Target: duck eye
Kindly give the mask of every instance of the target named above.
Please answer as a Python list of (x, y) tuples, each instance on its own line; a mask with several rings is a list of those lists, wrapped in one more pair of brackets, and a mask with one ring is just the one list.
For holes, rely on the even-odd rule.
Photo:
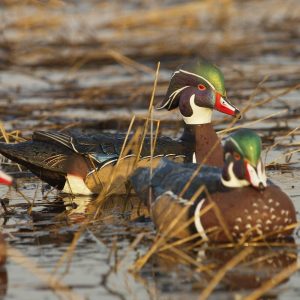
[(235, 160), (240, 160), (241, 158), (240, 154), (236, 152), (235, 153), (234, 151), (233, 156)]
[(199, 84), (198, 87), (199, 90), (202, 91), (206, 90), (206, 89), (205, 85), (201, 84)]

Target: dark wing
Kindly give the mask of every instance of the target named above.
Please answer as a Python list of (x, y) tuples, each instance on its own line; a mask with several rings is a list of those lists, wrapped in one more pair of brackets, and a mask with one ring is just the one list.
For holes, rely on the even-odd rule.
[(118, 158), (123, 141), (115, 138), (111, 135), (107, 134), (100, 134), (93, 136), (87, 136), (83, 135), (79, 136), (73, 136), (58, 132), (54, 132), (36, 131), (33, 135), (33, 141), (45, 142), (55, 144), (61, 147), (65, 147), (74, 152), (82, 155), (87, 156), (95, 160), (97, 164), (101, 164), (109, 160)]
[[(52, 132), (36, 131), (33, 136), (34, 141), (50, 142), (67, 148), (79, 154), (88, 155), (101, 164), (111, 159), (115, 159), (119, 157), (126, 135), (124, 134), (112, 134), (108, 133), (98, 134), (91, 136), (83, 135), (75, 136), (57, 132)], [(193, 141), (189, 142), (190, 141), (175, 140), (164, 136), (162, 137), (158, 137), (154, 151), (154, 156), (160, 155), (165, 156), (171, 154), (186, 156), (186, 161), (191, 161), (194, 149), (194, 145)], [(144, 140), (143, 146), (141, 150), (141, 157), (150, 156), (151, 155), (151, 140), (148, 135)], [(132, 139), (132, 135), (129, 135), (128, 142)], [(141, 136), (139, 141), (137, 139), (137, 144), (141, 143)], [(132, 154), (131, 150), (128, 154)]]
[(74, 152), (64, 147), (59, 147), (54, 144), (45, 143), (41, 142), (28, 141), (23, 143), (12, 144), (0, 143), (0, 153), (2, 154), (11, 160), (24, 166), (30, 170), (39, 177), (43, 180), (49, 183), (50, 185), (60, 187), (64, 184), (66, 171), (68, 163), (68, 159), (71, 157)]
[[(131, 181), (134, 188), (137, 193), (143, 200), (147, 200), (149, 193), (148, 191), (150, 186), (152, 187), (153, 196), (152, 200), (169, 191), (177, 195), (180, 195), (185, 186), (191, 181), (187, 190), (182, 196), (182, 198), (189, 199), (193, 196), (202, 185), (205, 185), (210, 193), (212, 193), (220, 189), (221, 184), (220, 181), (221, 169), (215, 167), (203, 166), (199, 172), (197, 172), (199, 165), (190, 163), (181, 164), (170, 161), (163, 158), (158, 167), (153, 172), (152, 179), (150, 180), (150, 169), (141, 168), (137, 169), (131, 177)], [(199, 196), (203, 197), (204, 193)], [(195, 172), (197, 173), (193, 178)]]
[(32, 136), (32, 140), (38, 142), (43, 142), (49, 144), (55, 144), (61, 147), (63, 146), (64, 147), (68, 148), (73, 151), (78, 152), (75, 147), (73, 141), (73, 137), (69, 135), (63, 133), (57, 132), (35, 131)]

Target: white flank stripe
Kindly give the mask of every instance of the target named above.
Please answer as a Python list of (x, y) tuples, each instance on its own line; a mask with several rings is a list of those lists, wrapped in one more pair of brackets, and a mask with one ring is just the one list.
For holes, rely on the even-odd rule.
[(197, 163), (196, 157), (196, 153), (194, 151), (193, 155), (192, 160), (193, 163)]
[(208, 240), (208, 238), (202, 225), (200, 217), (200, 212), (201, 208), (203, 205), (205, 201), (205, 198), (204, 198), (202, 199), (201, 199), (197, 206), (195, 210), (194, 216), (194, 220), (195, 226), (198, 232), (202, 238), (204, 240)]
[(66, 182), (62, 191), (64, 193), (69, 193), (79, 195), (91, 195), (93, 194), (90, 189), (88, 189), (82, 178), (79, 177), (74, 175), (68, 174), (66, 178)]

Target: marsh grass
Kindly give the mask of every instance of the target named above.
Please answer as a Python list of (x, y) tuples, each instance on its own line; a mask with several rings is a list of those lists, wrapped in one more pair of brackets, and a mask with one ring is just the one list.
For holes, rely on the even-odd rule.
[[(280, 2), (265, 1), (265, 8), (258, 1), (250, 1), (251, 9), (235, 1), (206, 1), (149, 7), (145, 1), (141, 2), (142, 9), (126, 10), (120, 16), (120, 6), (114, 7), (107, 1), (95, 5), (95, 11), (100, 10), (107, 15), (106, 21), (96, 20), (94, 11), (88, 11), (85, 18), (78, 18), (78, 28), (71, 28), (69, 20), (77, 14), (64, 14), (63, 10), (69, 5), (64, 1), (54, 0), (46, 1), (1, 1), (1, 6), (6, 9), (7, 17), (0, 26), (2, 32), (7, 32), (0, 40), (0, 67), (8, 73), (17, 74), (34, 82), (29, 86), (22, 82), (17, 82), (14, 89), (1, 82), (0, 116), (4, 121), (0, 123), (1, 139), (7, 142), (25, 141), (34, 129), (60, 130), (65, 131), (79, 127), (90, 126), (90, 120), (82, 115), (78, 118), (66, 114), (63, 110), (70, 109), (104, 110), (107, 115), (92, 128), (105, 127), (112, 119), (110, 113), (122, 107), (129, 110), (130, 114), (116, 117), (112, 127), (127, 129), (127, 135), (118, 161), (132, 151), (139, 155), (146, 134), (151, 134), (151, 156), (153, 156), (157, 138), (165, 126), (161, 126), (160, 120), (166, 118), (166, 114), (156, 116), (153, 111), (154, 95), (157, 100), (161, 99), (167, 87), (169, 73), (179, 64), (198, 55), (201, 47), (201, 54), (225, 66), (226, 84), (232, 99), (239, 99), (245, 118), (237, 123), (226, 117), (213, 122), (220, 127), (219, 133), (221, 137), (241, 127), (252, 127), (267, 123), (267, 130), (263, 131), (263, 138), (277, 128), (282, 139), (276, 140), (266, 149), (268, 153), (280, 146), (286, 148), (287, 152), (267, 164), (268, 168), (277, 167), (279, 171), (292, 167), (290, 160), (283, 164), (280, 160), (297, 154), (299, 143), (286, 143), (285, 138), (299, 135), (299, 127), (293, 125), (282, 127), (273, 125), (282, 120), (299, 120), (299, 113), (281, 99), (299, 91), (299, 66), (288, 63), (279, 67), (273, 60), (262, 65), (256, 58), (264, 58), (265, 54), (294, 57), (297, 51), (299, 12), (296, 5), (289, 10), (292, 0), (283, 8)], [(111, 272), (117, 272), (126, 262), (131, 252), (139, 248), (143, 243), (149, 246), (149, 250), (142, 254), (128, 269), (137, 276), (155, 255), (163, 255), (170, 250), (177, 258), (174, 263), (183, 261), (191, 267), (193, 272), (209, 274), (208, 284), (201, 292), (200, 299), (206, 299), (225, 278), (227, 273), (233, 268), (240, 265), (257, 248), (264, 246), (277, 249), (283, 246), (294, 247), (286, 242), (267, 242), (268, 235), (251, 239), (251, 230), (237, 243), (229, 243), (222, 245), (209, 245), (196, 234), (181, 240), (172, 239), (173, 230), (180, 221), (180, 214), (173, 221), (164, 233), (138, 234), (121, 259), (117, 258)], [(12, 260), (28, 269), (60, 296), (72, 299), (79, 298), (58, 276), (59, 270), (66, 265), (64, 275), (68, 271), (80, 237), (98, 222), (111, 218), (109, 214), (102, 214), (105, 207), (113, 210), (115, 203), (109, 203), (113, 193), (109, 188), (114, 179), (113, 173), (110, 182), (91, 205), (91, 213), (82, 223), (69, 247), (54, 267), (50, 275), (13, 247), (9, 247), (8, 255)], [(223, 266), (218, 269), (194, 257), (189, 251), (210, 248), (223, 250), (238, 249), (237, 254)], [(246, 299), (258, 299), (299, 269), (296, 263), (283, 269), (248, 295)], [(212, 210), (217, 214), (220, 226), (211, 230), (215, 232), (225, 231), (230, 238), (226, 223), (216, 205), (211, 200), (205, 211)], [(29, 216), (37, 203), (37, 187), (33, 197), (29, 198), (19, 186), (19, 193), (28, 205), (27, 209)], [(84, 72), (99, 70), (105, 74), (104, 79), (100, 76), (99, 83), (85, 85), (90, 79)], [(279, 107), (275, 112), (266, 110), (262, 117), (255, 116), (255, 112), (276, 103)], [(111, 245), (110, 258), (117, 257), (119, 245), (117, 239)], [(175, 117), (163, 122), (177, 128), (181, 125)], [(199, 187), (191, 202), (203, 193), (210, 198), (204, 187)], [(162, 60), (161, 78), (155, 70), (155, 62)], [(40, 98), (41, 101), (25, 103), (19, 100)], [(64, 71), (64, 76), (51, 76), (52, 72)], [(103, 80), (115, 76), (119, 78), (116, 82)], [(33, 84), (42, 82), (46, 86), (33, 88)], [(271, 255), (257, 257), (256, 261), (268, 259)], [(182, 225), (182, 230), (192, 223), (191, 219)], [(132, 118), (138, 108), (144, 111)], [(252, 62), (244, 61), (246, 57), (254, 58)], [(132, 131), (136, 132), (130, 140), (129, 136)], [(202, 171), (200, 165), (195, 174)], [(137, 129), (137, 122), (143, 125)], [(254, 18), (252, 11), (258, 12)], [(182, 193), (188, 188), (192, 178)], [(129, 190), (126, 199), (131, 197)], [(299, 223), (291, 225), (294, 229)], [(218, 28), (222, 28), (222, 37)], [(247, 264), (256, 264), (254, 260)]]
[[(251, 239), (251, 230), (242, 238), (236, 243), (228, 243), (226, 247), (241, 249), (238, 253), (222, 267), (217, 271), (196, 260), (185, 251), (205, 246), (206, 240), (199, 240), (199, 233), (184, 239), (174, 241), (172, 237), (175, 234), (174, 229), (185, 212), (184, 208), (181, 213), (171, 223), (165, 232), (157, 234), (153, 239), (152, 244), (147, 252), (142, 256), (130, 267), (130, 271), (137, 274), (145, 265), (153, 255), (162, 254), (166, 251), (170, 251), (178, 257), (179, 261), (183, 261), (194, 268), (196, 272), (202, 272), (210, 274), (211, 278), (205, 289), (203, 289), (200, 295), (200, 299), (207, 299), (214, 289), (225, 276), (227, 272), (244, 261), (247, 256), (252, 253), (254, 248), (264, 245), (271, 247), (282, 247), (283, 243), (273, 244), (265, 241), (266, 239), (278, 232), (271, 233), (257, 238)], [(119, 159), (115, 166), (116, 169), (121, 158), (126, 156), (129, 152), (133, 151), (138, 154), (136, 156), (138, 159), (146, 135), (150, 128), (150, 132), (152, 137), (150, 154), (153, 156), (155, 146), (159, 132), (159, 120), (153, 120), (153, 104), (158, 75), (159, 66), (158, 65), (151, 98), (146, 119), (143, 128), (138, 128), (132, 138), (129, 141), (129, 135), (132, 131), (135, 120), (138, 117), (133, 117), (129, 125)], [(65, 264), (65, 272), (59, 276), (62, 276), (67, 273), (72, 262), (72, 256), (75, 250), (80, 237), (84, 233), (95, 220), (101, 220), (101, 210), (110, 195), (110, 186), (114, 179), (114, 171), (109, 182), (93, 203), (94, 211), (81, 225), (68, 249), (57, 263), (52, 272), (51, 276), (55, 276), (58, 270)], [(246, 299), (256, 299), (284, 280), (300, 268), (296, 263), (287, 267), (275, 275), (274, 280), (267, 281), (260, 287), (252, 292)], [(213, 209), (220, 223), (220, 228), (213, 228), (212, 232), (224, 231), (230, 240), (232, 238), (225, 221), (223, 220), (222, 213), (211, 199), (209, 194), (204, 186), (198, 188), (198, 190), (190, 200), (190, 204), (194, 202), (200, 194), (204, 193), (211, 203), (200, 214), (204, 214)], [(248, 127), (262, 122), (286, 111), (280, 111), (240, 125), (235, 125), (235, 120), (229, 123), (228, 128), (221, 131), (221, 135), (242, 127)], [(117, 272), (120, 267), (124, 262), (130, 252), (134, 251), (145, 238), (145, 234), (141, 233), (136, 238), (130, 245), (122, 258), (115, 263), (114, 272)], [(43, 273), (39, 269), (24, 258), (15, 261), (25, 266), (37, 276), (40, 280), (45, 281), (48, 275)], [(58, 284), (58, 280), (52, 280), (48, 283), (55, 293), (71, 293), (67, 286)], [(1, 129), (2, 136), (7, 143), (16, 136), (18, 141), (19, 132), (12, 134), (6, 131), (2, 124)], [(36, 193), (31, 202), (20, 190), (20, 193), (30, 206), (28, 213), (30, 214), (36, 198)], [(244, 107), (244, 111), (248, 111), (258, 106), (250, 106), (253, 100), (253, 96), (251, 96)], [(178, 231), (183, 230), (191, 224), (194, 220), (192, 218), (180, 228), (175, 229)], [(283, 138), (288, 137), (298, 132), (298, 127), (289, 131)], [(190, 180), (180, 194), (183, 195), (193, 180), (193, 175)], [(15, 260), (16, 254), (15, 249), (11, 248), (9, 253)], [(284, 229), (280, 232), (293, 228), (297, 228), (300, 224), (294, 224)], [(278, 146), (279, 141), (269, 147), (269, 151)], [(195, 177), (201, 170), (201, 164), (194, 174)], [(154, 134), (153, 122), (157, 123), (156, 130)], [(297, 152), (299, 150), (291, 150), (286, 155)], [(112, 254), (116, 249), (116, 245), (112, 247)], [(71, 295), (72, 299), (78, 295)], [(171, 211), (165, 211), (166, 215)], [(256, 259), (264, 260), (264, 257)], [(261, 102), (261, 106), (266, 102)], [(187, 205), (186, 210), (190, 207)]]

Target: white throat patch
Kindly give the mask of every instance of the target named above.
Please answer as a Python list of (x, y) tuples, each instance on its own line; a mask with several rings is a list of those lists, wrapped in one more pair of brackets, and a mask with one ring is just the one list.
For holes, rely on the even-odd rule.
[(224, 186), (229, 187), (235, 188), (249, 186), (250, 184), (247, 180), (243, 179), (242, 180), (237, 178), (234, 173), (233, 170), (233, 162), (231, 162), (228, 167), (228, 171), (230, 179), (231, 180), (226, 180), (222, 177), (221, 176), (221, 181)]
[(211, 123), (212, 114), (213, 110), (210, 108), (206, 108), (197, 106), (195, 103), (195, 94), (193, 94), (190, 98), (190, 104), (193, 112), (192, 116), (188, 117), (182, 116), (184, 121), (186, 124), (195, 125), (199, 125), (204, 124)]

